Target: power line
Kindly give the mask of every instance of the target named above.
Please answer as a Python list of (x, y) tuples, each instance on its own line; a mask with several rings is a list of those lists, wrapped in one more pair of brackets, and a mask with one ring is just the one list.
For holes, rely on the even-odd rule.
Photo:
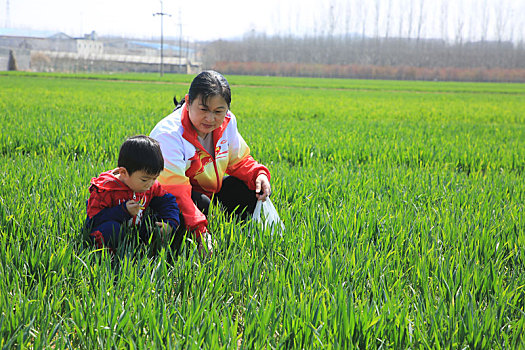
[(182, 11), (179, 7), (178, 14), (178, 22), (174, 23), (175, 25), (179, 27), (178, 46), (178, 73), (189, 72), (185, 67), (183, 71), (183, 59), (185, 55), (185, 65), (189, 65), (189, 44), (190, 38), (186, 36), (186, 47), (184, 50), (183, 43), (184, 39), (183, 38), (183, 27), (189, 24), (182, 21)]
[(164, 73), (163, 60), (163, 55), (164, 57), (163, 50), (163, 18), (164, 16), (168, 16), (171, 17), (171, 14), (165, 13), (163, 11), (163, 4), (162, 0), (160, 0), (161, 9), (160, 12), (154, 13), (153, 16), (160, 16), (161, 20), (161, 51), (160, 70), (160, 76), (162, 77)]

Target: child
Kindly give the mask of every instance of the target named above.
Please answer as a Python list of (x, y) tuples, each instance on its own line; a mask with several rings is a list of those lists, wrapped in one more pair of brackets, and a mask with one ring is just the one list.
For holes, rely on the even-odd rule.
[(90, 239), (100, 248), (106, 246), (112, 249), (116, 247), (125, 224), (139, 227), (142, 239), (146, 239), (145, 234), (148, 229), (144, 222), (143, 214), (145, 209), (150, 207), (156, 215), (156, 225), (160, 227), (162, 236), (166, 237), (176, 230), (179, 224), (179, 210), (175, 197), (164, 190), (156, 179), (164, 167), (164, 161), (160, 147), (157, 141), (145, 135), (139, 135), (127, 139), (121, 146), (119, 154), (117, 168), (103, 173), (96, 178), (91, 178), (90, 195), (87, 205), (87, 211), (86, 226), (88, 230)]

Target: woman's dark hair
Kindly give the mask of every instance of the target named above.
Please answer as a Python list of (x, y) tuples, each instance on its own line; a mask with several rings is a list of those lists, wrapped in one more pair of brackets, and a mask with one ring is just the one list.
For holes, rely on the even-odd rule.
[(160, 146), (157, 140), (145, 135), (138, 135), (129, 138), (122, 144), (119, 152), (118, 163), (118, 167), (124, 167), (130, 175), (136, 171), (142, 170), (143, 171), (150, 175), (158, 175), (164, 168), (164, 161)]
[[(216, 95), (223, 97), (229, 108), (231, 103), (231, 92), (229, 84), (224, 76), (216, 71), (210, 70), (202, 72), (195, 77), (192, 82), (188, 93), (189, 97), (189, 103), (191, 104), (197, 97), (201, 96), (203, 105), (206, 105), (208, 98)], [(174, 104), (176, 105), (176, 109), (180, 108), (184, 103), (184, 99), (178, 102), (174, 95)]]

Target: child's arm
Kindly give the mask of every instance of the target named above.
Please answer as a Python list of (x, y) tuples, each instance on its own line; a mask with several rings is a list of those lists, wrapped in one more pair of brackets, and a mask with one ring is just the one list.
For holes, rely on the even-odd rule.
[(159, 186), (154, 189), (155, 195), (151, 200), (149, 206), (155, 211), (157, 215), (164, 223), (168, 223), (174, 231), (179, 227), (179, 209), (177, 204), (176, 199), (172, 194), (165, 191), (158, 183), (157, 183), (153, 186)]
[(127, 208), (127, 201), (116, 206), (111, 206), (107, 196), (102, 192), (93, 191), (88, 201), (87, 211), (87, 215), (92, 227), (97, 227), (104, 222), (113, 221), (121, 223), (131, 218), (132, 216)]
[[(172, 231), (177, 229), (179, 222), (179, 210), (175, 196), (165, 190), (161, 185), (156, 183), (154, 186), (159, 185), (153, 189), (158, 196), (153, 197), (150, 203), (150, 207), (156, 210), (162, 221), (155, 224), (160, 227), (163, 234), (163, 236), (168, 236)], [(195, 236), (199, 253), (203, 256), (205, 256), (213, 254), (213, 246), (211, 236), (207, 231), (203, 232), (199, 232)], [(177, 222), (176, 226), (172, 225), (175, 220)]]
[(122, 204), (112, 207), (105, 208), (101, 210), (95, 215), (91, 217), (88, 216), (92, 224), (92, 227), (96, 227), (105, 222), (111, 221), (115, 221), (121, 223), (132, 218), (132, 215), (127, 211), (126, 207), (126, 203), (122, 203)]
[(162, 221), (160, 222), (155, 222), (156, 226), (158, 226), (160, 229), (162, 239), (170, 240), (169, 239), (169, 238), (175, 229), (168, 223)]

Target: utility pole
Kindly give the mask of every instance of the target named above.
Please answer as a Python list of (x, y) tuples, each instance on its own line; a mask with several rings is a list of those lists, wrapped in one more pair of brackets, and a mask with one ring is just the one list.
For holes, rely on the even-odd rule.
[[(179, 7), (178, 16), (178, 23), (174, 23), (179, 26), (179, 40), (178, 47), (178, 67), (177, 72), (180, 73), (187, 73), (187, 70), (182, 68), (183, 66), (182, 59), (183, 61), (183, 31), (182, 12), (180, 8)], [(189, 64), (188, 63), (188, 49), (186, 49), (186, 58), (185, 65)], [(189, 40), (188, 38), (186, 44), (189, 45)]]
[(153, 14), (153, 16), (160, 16), (161, 20), (161, 42), (160, 69), (160, 76), (162, 77), (164, 73), (163, 60), (163, 18), (164, 16), (168, 16), (171, 17), (171, 15), (163, 12), (163, 4), (162, 0), (160, 0), (161, 10), (162, 11)]
[(6, 0), (6, 13), (5, 24), (5, 28), (9, 28), (11, 26), (10, 19), (10, 7), (9, 0)]
[(181, 10), (179, 7), (179, 67), (178, 72), (179, 74), (182, 73), (182, 25)]

